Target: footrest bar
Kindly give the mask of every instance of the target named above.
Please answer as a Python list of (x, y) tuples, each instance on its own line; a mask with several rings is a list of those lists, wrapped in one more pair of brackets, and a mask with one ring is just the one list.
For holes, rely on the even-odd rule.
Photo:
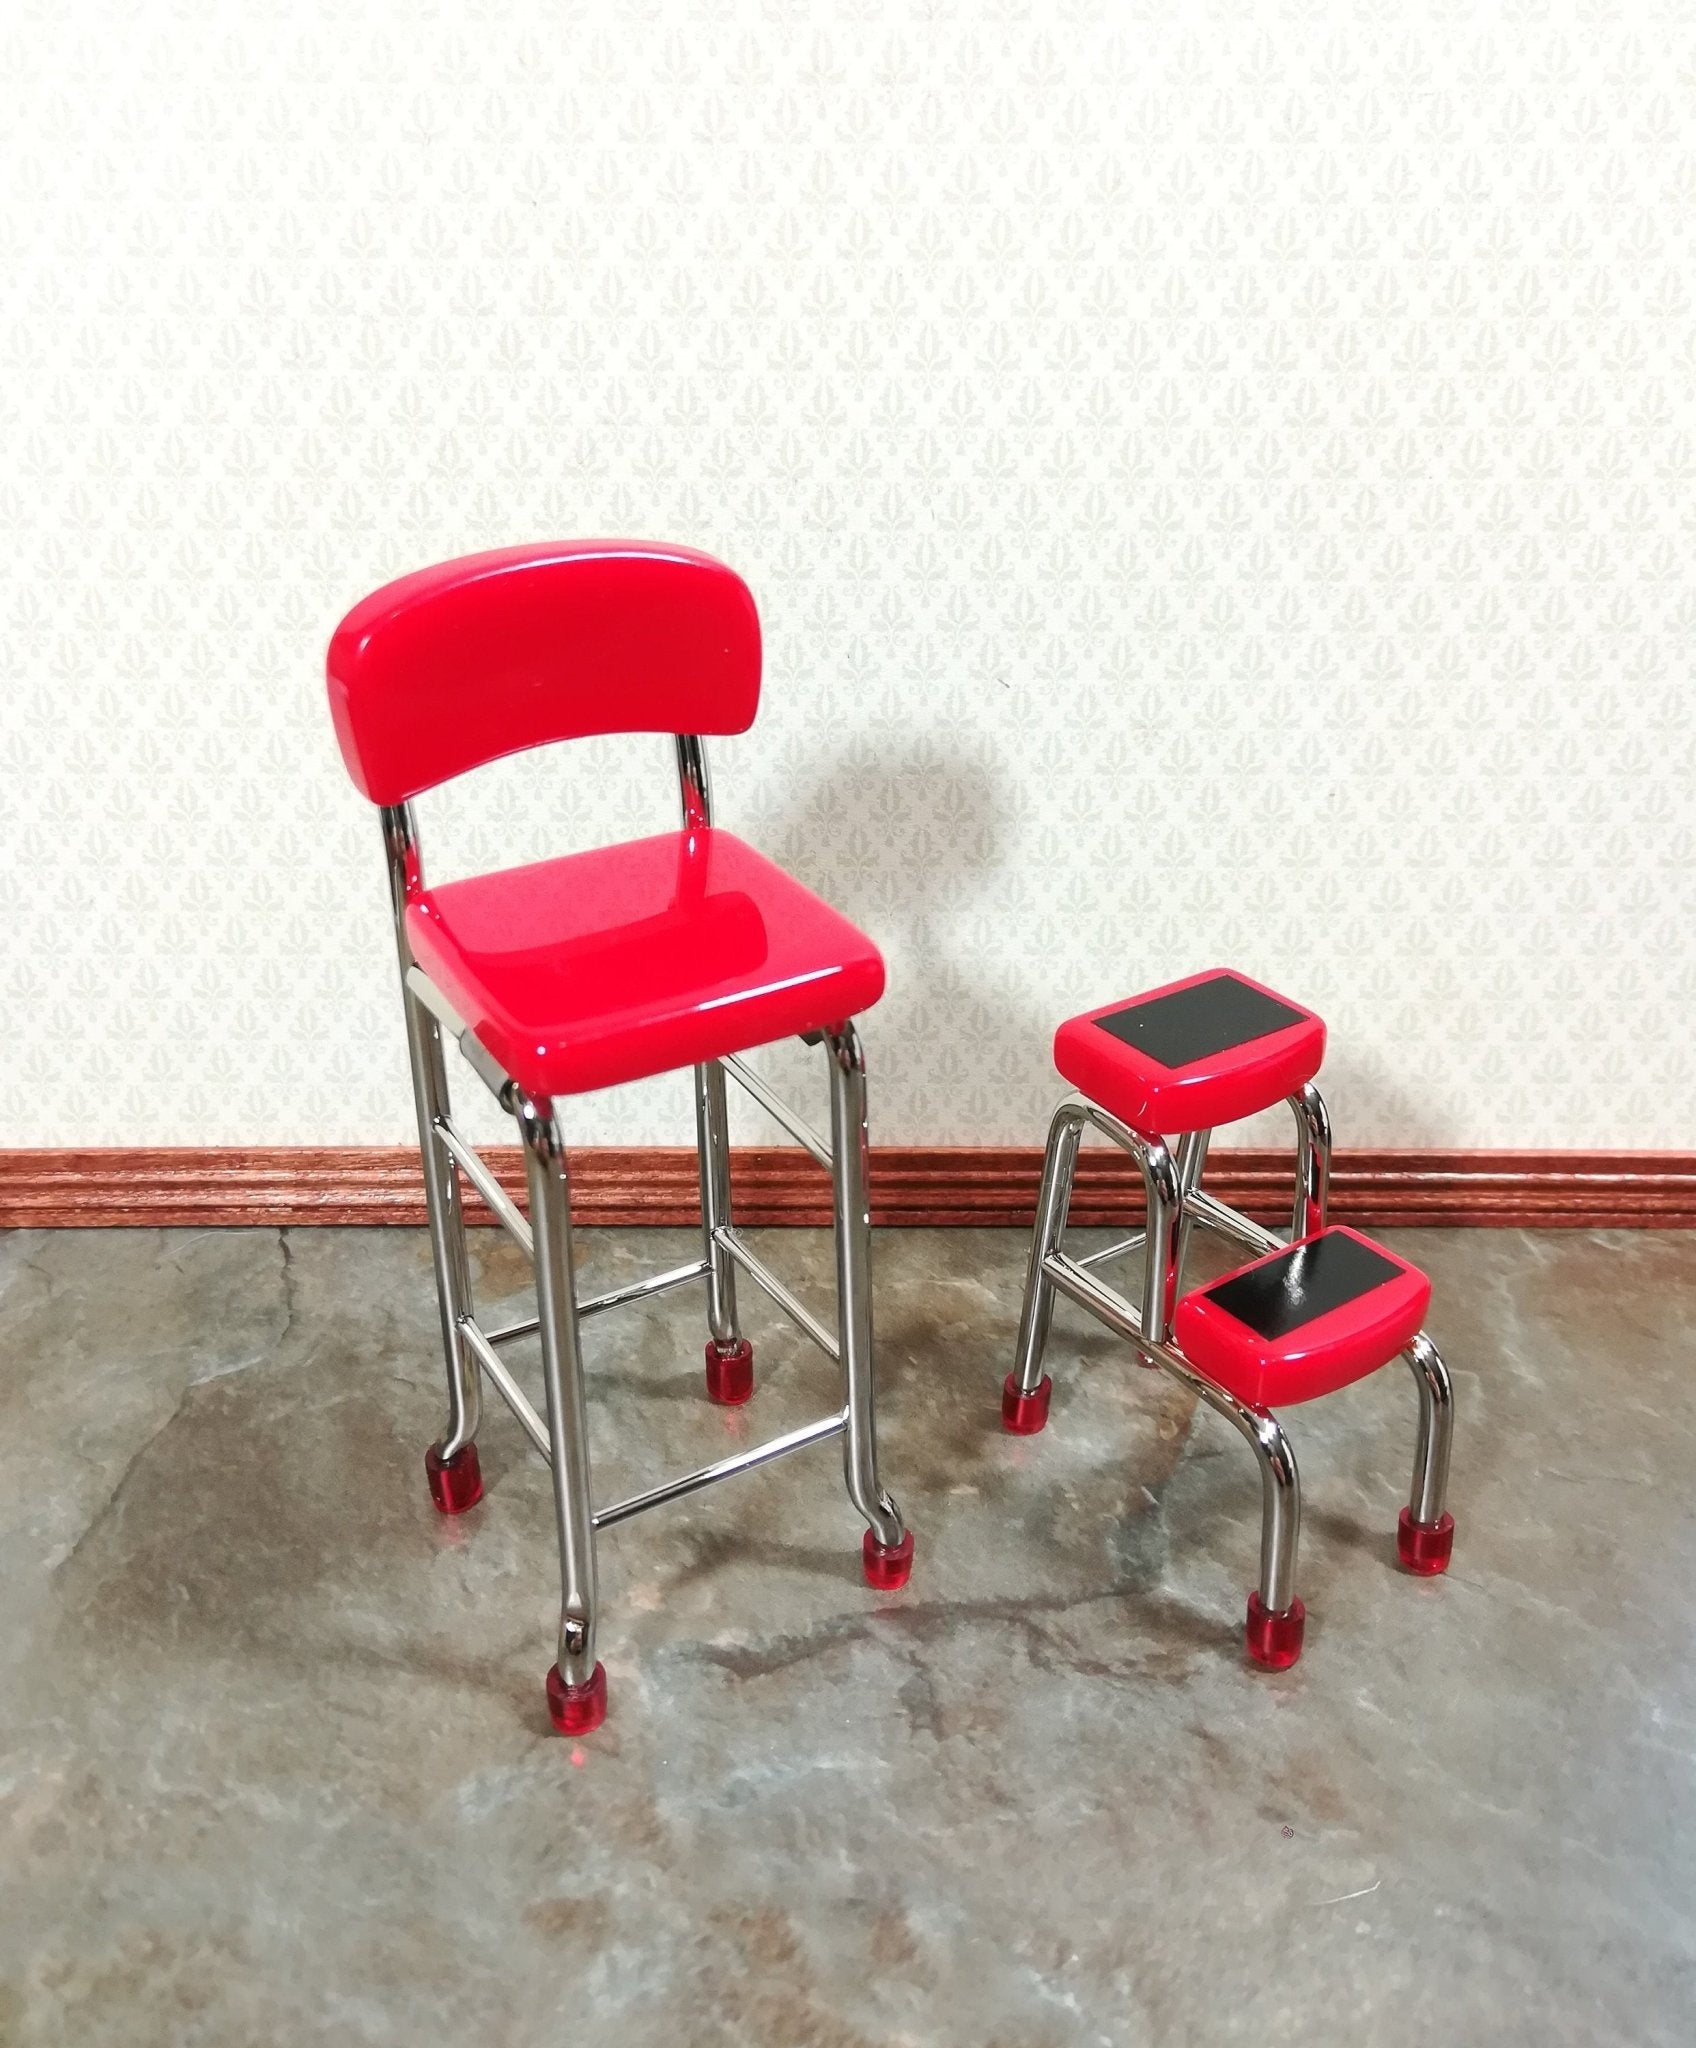
[(1086, 1270), (1142, 1249), (1146, 1242), (1146, 1231), (1139, 1231), (1121, 1241), (1088, 1256), (1072, 1262), (1082, 1270)]
[(551, 1465), (551, 1450), (546, 1426), (495, 1350), (490, 1338), (470, 1317), (461, 1317), (459, 1325), (461, 1336), (475, 1354), (480, 1366), (492, 1382), (537, 1450)]
[(848, 1421), (845, 1411), (817, 1421), (617, 1503), (594, 1514), (593, 1523), (597, 1530), (616, 1524), (650, 1508), (681, 1497), (844, 1432)]
[(1143, 1338), (1139, 1312), (1132, 1303), (1089, 1273), (1082, 1263), (1061, 1252), (1047, 1254), (1043, 1261), (1044, 1270), (1059, 1290), (1147, 1356), (1155, 1357), (1157, 1348)]
[(434, 1127), (436, 1136), (498, 1219), (529, 1256), (534, 1257), (533, 1236), (529, 1222), (497, 1181), (480, 1154), (466, 1141), (446, 1117), (436, 1118)]
[(726, 1056), (720, 1061), (723, 1068), (828, 1172), (832, 1170), (833, 1162), (831, 1151), (823, 1138), (754, 1072), (735, 1056)]
[(1171, 1345), (1153, 1342), (1143, 1336), (1139, 1314), (1134, 1305), (1084, 1271), (1080, 1263), (1059, 1252), (1045, 1257), (1043, 1268), (1058, 1289), (1135, 1347), (1144, 1356), (1174, 1376), (1241, 1429), (1253, 1436), (1255, 1410), (1199, 1373), (1189, 1360)]
[[(705, 1259), (646, 1278), (578, 1304), (576, 1313), (580, 1320), (704, 1277), (711, 1270)], [(532, 1317), (485, 1334), (491, 1344), (497, 1345), (533, 1335), (540, 1329), (539, 1319)]]
[(1196, 1223), (1213, 1230), (1257, 1254), (1280, 1249), (1288, 1243), (1288, 1238), (1268, 1231), (1239, 1212), (1197, 1188), (1187, 1193), (1184, 1199), (1186, 1210)]
[(837, 1338), (825, 1328), (782, 1282), (752, 1253), (728, 1227), (721, 1227), (715, 1234), (715, 1241), (723, 1246), (754, 1282), (833, 1360), (840, 1361), (840, 1346)]

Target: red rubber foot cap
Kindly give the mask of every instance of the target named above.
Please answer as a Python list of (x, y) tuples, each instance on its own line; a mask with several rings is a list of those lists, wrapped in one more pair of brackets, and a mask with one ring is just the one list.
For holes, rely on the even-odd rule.
[(477, 1449), (474, 1443), (465, 1446), (449, 1460), (442, 1460), (439, 1445), (432, 1445), (425, 1455), (425, 1467), (430, 1493), (435, 1506), (442, 1514), (455, 1515), (465, 1512), (479, 1502), (484, 1494)]
[(580, 1685), (567, 1684), (556, 1665), (550, 1668), (546, 1682), (547, 1700), (551, 1719), (558, 1732), (572, 1736), (590, 1733), (605, 1721), (607, 1709), (606, 1677), (603, 1664), (596, 1662), (590, 1680)]
[(1413, 1520), (1411, 1510), (1405, 1507), (1400, 1512), (1397, 1536), (1398, 1555), (1403, 1566), (1413, 1573), (1428, 1576), (1440, 1575), (1449, 1565), (1453, 1547), (1454, 1523), (1452, 1515), (1444, 1513), (1435, 1524), (1422, 1524)]
[(1305, 1608), (1298, 1598), (1286, 1610), (1278, 1614), (1265, 1609), (1256, 1590), (1249, 1595), (1245, 1636), (1248, 1658), (1266, 1669), (1280, 1670), (1292, 1667), (1301, 1655), (1305, 1621)]
[(1015, 1375), (1010, 1373), (1004, 1381), (1002, 1407), (1003, 1430), (1013, 1434), (1028, 1435), (1040, 1432), (1048, 1420), (1052, 1381), (1045, 1375), (1034, 1392), (1026, 1394), (1019, 1389)]
[(740, 1405), (748, 1401), (753, 1391), (753, 1353), (751, 1343), (744, 1339), (723, 1347), (711, 1340), (705, 1350), (707, 1391), (711, 1400), (722, 1405)]
[(893, 1546), (883, 1546), (869, 1528), (863, 1536), (863, 1568), (866, 1581), (874, 1589), (891, 1590), (904, 1586), (910, 1578), (914, 1552), (914, 1540), (911, 1531), (906, 1532), (899, 1543)]

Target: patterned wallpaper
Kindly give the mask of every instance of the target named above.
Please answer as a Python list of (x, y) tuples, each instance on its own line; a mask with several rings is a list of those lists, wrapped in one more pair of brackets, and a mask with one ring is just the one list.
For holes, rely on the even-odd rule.
[[(1277, 6), (614, 0), (130, 5), (15, 0), (0, 22), (0, 621), (1, 1143), (399, 1140), (411, 1125), (376, 825), (343, 777), (322, 700), (321, 649), (340, 611), (377, 581), (434, 558), (517, 539), (612, 531), (683, 539), (724, 555), (756, 589), (768, 632), (768, 696), (755, 734), (716, 751), (720, 814), (859, 918), (888, 951), (891, 993), (867, 1026), (878, 1139), (1037, 1142), (1056, 1089), (1046, 1041), (1067, 1011), (1223, 960), (1313, 1002), (1331, 1021), (1330, 1091), (1344, 1143), (1644, 1147), (1696, 1145), (1696, 720), (1696, 12), (1689, 6)], [(488, 771), (421, 808), (438, 875), (664, 826), (674, 804), (666, 744), (639, 738)], [(668, 1083), (581, 1105), (570, 1128), (586, 1141), (680, 1139), (686, 1096)]]

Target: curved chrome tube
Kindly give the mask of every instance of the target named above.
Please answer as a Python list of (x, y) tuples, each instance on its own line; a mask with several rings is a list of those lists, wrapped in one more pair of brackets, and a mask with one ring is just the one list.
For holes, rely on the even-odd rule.
[(674, 735), (679, 788), (685, 830), (711, 826), (712, 821), (712, 797), (710, 773), (703, 738), (697, 735)]
[(1176, 1303), (1184, 1213), (1183, 1190), (1178, 1171), (1163, 1141), (1148, 1139), (1084, 1097), (1074, 1096), (1061, 1103), (1051, 1122), (1015, 1358), (1014, 1376), (1022, 1394), (1035, 1394), (1042, 1376), (1042, 1360), (1051, 1323), (1054, 1287), (1046, 1262), (1059, 1251), (1066, 1225), (1082, 1128), (1088, 1122), (1137, 1160), (1143, 1176), (1148, 1211), (1144, 1235), (1144, 1310), (1154, 1342), (1166, 1340)]
[(568, 1685), (587, 1685), (594, 1675), (597, 1581), (586, 1408), (574, 1291), (565, 1143), (552, 1103), (516, 1092), (513, 1111), (524, 1142), (529, 1192), (548, 1435), (560, 1553), (561, 1599), (558, 1669)]
[(1297, 1125), (1297, 1182), (1291, 1228), (1291, 1242), (1313, 1235), (1326, 1228), (1332, 1141), (1331, 1126), (1327, 1107), (1317, 1086), (1310, 1081), (1287, 1099)]
[(848, 1492), (880, 1545), (894, 1548), (906, 1535), (898, 1508), (879, 1482), (875, 1431), (872, 1302), (870, 1270), (869, 1159), (864, 1052), (856, 1028), (850, 1019), (827, 1031), (824, 1042), (829, 1066), (832, 1139), (831, 1144), (840, 1356), (845, 1388), (844, 1474)]
[(1414, 1522), (1428, 1526), (1437, 1522), (1444, 1512), (1453, 1424), (1453, 1388), (1447, 1367), (1436, 1347), (1422, 1331), (1403, 1353), (1418, 1382), (1420, 1405), (1418, 1432), (1409, 1507)]
[(1048, 1135), (1014, 1362), (1014, 1376), (1021, 1394), (1035, 1394), (1042, 1378), (1042, 1363), (1051, 1325), (1055, 1287), (1045, 1268), (1048, 1257), (1058, 1251), (1063, 1238), (1084, 1117), (1083, 1104), (1069, 1099), (1056, 1110)]
[(738, 1317), (734, 1261), (719, 1235), (731, 1222), (730, 1151), (724, 1066), (713, 1060), (693, 1069), (702, 1220), (703, 1254), (708, 1264), (708, 1319), (710, 1335), (721, 1346), (736, 1344), (742, 1335)]
[(1201, 1183), (1212, 1133), (1210, 1129), (1204, 1128), (1180, 1135), (1176, 1159), (1183, 1204), (1178, 1247), (1176, 1288), (1180, 1295), (1183, 1290), (1183, 1280), (1195, 1219), (1191, 1202)]
[(1180, 1242), (1183, 1218), (1183, 1193), (1177, 1169), (1164, 1141), (1144, 1137), (1095, 1103), (1083, 1102), (1083, 1112), (1094, 1126), (1136, 1160), (1143, 1174), (1147, 1208), (1142, 1315), (1146, 1334), (1153, 1343), (1167, 1342), (1176, 1305)]
[(412, 962), (405, 934), (404, 911), (423, 883), (415, 817), (408, 803), (380, 810), (402, 987), (406, 1035), (415, 1103), (448, 1391), (448, 1423), (436, 1451), (447, 1462), (474, 1441), (481, 1418), (481, 1379), (477, 1359), (463, 1337), (462, 1324), (473, 1304), (461, 1191), (453, 1160), (444, 1152), (439, 1132), (450, 1118), (449, 1090), (438, 1021), (405, 983)]
[(1299, 1477), (1292, 1448), (1280, 1421), (1267, 1410), (1247, 1409), (1239, 1412), (1222, 1408), (1250, 1442), (1260, 1463), (1263, 1486), (1263, 1513), (1259, 1589), (1262, 1606), (1271, 1614), (1283, 1614), (1295, 1600), (1295, 1566), (1299, 1538), (1301, 1507)]

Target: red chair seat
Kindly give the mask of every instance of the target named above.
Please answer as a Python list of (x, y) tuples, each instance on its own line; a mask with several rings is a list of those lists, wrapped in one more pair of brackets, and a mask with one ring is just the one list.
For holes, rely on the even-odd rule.
[(1270, 1408), (1309, 1400), (1362, 1378), (1395, 1359), (1422, 1327), (1431, 1292), (1427, 1276), (1380, 1245), (1348, 1228), (1333, 1227), (1289, 1247), (1280, 1249), (1185, 1297), (1178, 1306), (1173, 1327), (1178, 1346), (1205, 1376), (1252, 1406)]
[(850, 923), (754, 849), (722, 829), (706, 828), (657, 836), (427, 889), (406, 908), (406, 935), (415, 959), (506, 1072), (535, 1097), (573, 1094), (635, 1080), (840, 1023), (872, 1006), (884, 990), (884, 966), (876, 947)]
[(1214, 1128), (1271, 1108), (1312, 1078), (1324, 1060), (1325, 1028), (1318, 1016), (1246, 977), (1227, 970), (1212, 970), (1129, 999), (1122, 999), (1067, 1021), (1056, 1033), (1053, 1055), (1057, 1070), (1083, 1094), (1133, 1128), (1150, 1137)]

